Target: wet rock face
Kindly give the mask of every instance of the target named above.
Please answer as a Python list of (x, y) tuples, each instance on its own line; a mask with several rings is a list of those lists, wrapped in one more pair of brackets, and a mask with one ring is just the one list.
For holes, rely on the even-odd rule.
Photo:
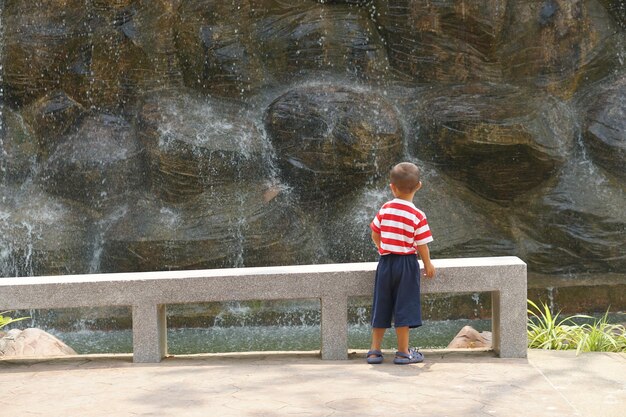
[(32, 173), (33, 166), (37, 158), (38, 150), (36, 139), (32, 131), (19, 113), (12, 111), (9, 107), (0, 106), (0, 111), (2, 114), (2, 132), (0, 132), (0, 183), (9, 184), (20, 184), (26, 180)]
[(129, 205), (119, 208), (114, 220), (105, 233), (100, 266), (103, 271), (115, 272), (124, 271), (217, 268), (223, 267), (292, 264), (302, 263), (310, 258), (311, 247), (308, 230), (302, 216), (293, 207), (287, 194), (279, 189), (274, 192), (271, 185), (261, 182), (237, 184), (243, 193), (234, 194), (231, 186), (216, 186), (210, 191), (179, 204), (167, 203), (148, 195), (142, 195)]
[(517, 244), (521, 257), (533, 265), (533, 271), (551, 274), (565, 274), (624, 271), (626, 267), (626, 247), (623, 243), (623, 237), (626, 232), (626, 212), (623, 208), (626, 200), (626, 190), (622, 182), (615, 177), (607, 175), (587, 160), (578, 155), (574, 155), (563, 168), (554, 185), (545, 189), (539, 189), (518, 204), (513, 210), (511, 220), (511, 229), (518, 239)]
[(153, 88), (176, 80), (178, 68), (175, 63), (173, 37), (173, 3), (167, 0), (150, 0), (114, 2), (100, 1), (87, 2), (80, 0), (45, 0), (36, 2), (6, 1), (3, 15), (5, 30), (5, 79), (8, 86), (7, 95), (11, 104), (16, 106), (26, 104), (56, 90), (62, 90), (83, 104), (113, 111), (134, 103), (140, 89)]
[(178, 54), (186, 86), (211, 94), (223, 97), (247, 97), (257, 92), (264, 83), (282, 83), (302, 79), (306, 76), (320, 76), (324, 74), (340, 74), (357, 79), (378, 80), (386, 73), (388, 65), (382, 41), (366, 10), (352, 5), (335, 5), (331, 7), (308, 0), (286, 2), (274, 0), (237, 2), (231, 3), (219, 1), (194, 0), (182, 2), (178, 10), (175, 35)]
[(177, 51), (185, 83), (189, 87), (222, 97), (245, 96), (252, 91), (257, 91), (263, 75), (250, 31), (253, 21), (250, 15), (252, 7), (249, 2), (224, 2), (217, 0), (193, 0), (182, 2), (179, 8), (175, 31)]
[(388, 168), (404, 159), (416, 162), (424, 171), (424, 187), (416, 196), (416, 204), (427, 212), (435, 237), (433, 257), (521, 255), (531, 270), (559, 274), (626, 270), (622, 248), (624, 193), (624, 44), (624, 2), (620, 0), (236, 0), (47, 0), (33, 1), (4, 0), (0, 33), (0, 187), (2, 272), (6, 275), (131, 270), (375, 260), (367, 226), (381, 203), (388, 198)]
[(367, 9), (343, 4), (334, 4), (330, 6), (306, 0), (288, 1), (259, 1), (254, 10), (255, 19), (253, 34), (260, 57), (268, 73), (280, 83), (311, 77), (319, 77), (329, 74), (338, 74), (354, 79), (377, 83), (388, 73), (388, 62), (383, 41), (374, 23), (369, 17)]
[(139, 117), (141, 141), (147, 150), (149, 162), (149, 173), (153, 190), (166, 200), (176, 202), (201, 193), (205, 190), (217, 185), (228, 184), (238, 180), (265, 179), (269, 172), (261, 133), (246, 113), (245, 109), (224, 101), (200, 99), (189, 96), (176, 97), (169, 95), (158, 95), (148, 99), (142, 107)]
[(379, 25), (388, 46), (390, 63), (395, 69), (419, 81), (453, 83), (479, 81), (501, 82), (507, 81), (520, 85), (533, 85), (565, 98), (570, 98), (579, 85), (607, 75), (612, 67), (619, 66), (620, 35), (604, 7), (598, 1), (542, 0), (521, 1), (491, 0), (466, 1), (462, 0), (431, 1), (423, 0), (375, 0), (373, 4), (372, 15)]
[(86, 15), (83, 0), (44, 0), (36, 2), (25, 2), (17, 0), (5, 1), (3, 13), (4, 37), (4, 80), (7, 84), (6, 95), (11, 104), (20, 105), (42, 96), (55, 89), (64, 88), (74, 90), (83, 76), (72, 65), (79, 61), (84, 37), (84, 26)]
[(430, 159), (440, 165), (441, 169), (465, 183), (474, 191), (486, 198), (498, 201), (508, 201), (552, 178), (573, 149), (574, 127), (572, 112), (566, 105), (548, 96), (537, 97), (531, 92), (505, 86), (474, 84), (428, 92), (422, 96), (423, 103), (418, 109), (418, 138), (413, 142), (417, 153), (423, 158)]
[(479, 0), (475, 1), (451, 0), (433, 2), (425, 0), (375, 0), (371, 9), (372, 15), (379, 26), (388, 47), (390, 63), (395, 69), (419, 81), (440, 82), (498, 81), (501, 75), (497, 54), (500, 33), (505, 22), (504, 17), (508, 2), (504, 0)]
[(144, 152), (138, 141), (130, 124), (120, 117), (103, 114), (85, 119), (75, 134), (70, 135), (60, 144), (55, 149), (48, 159), (38, 180), (50, 193), (63, 197), (73, 199), (98, 207), (109, 199), (118, 197), (131, 190), (137, 189), (144, 183), (145, 173)]
[(53, 197), (34, 187), (0, 187), (0, 276), (58, 275), (84, 273), (88, 271), (92, 248), (90, 237), (91, 232), (90, 228), (95, 214), (79, 204)]
[(610, 85), (607, 89), (596, 96), (588, 110), (584, 133), (585, 143), (594, 161), (608, 171), (621, 178), (626, 178), (626, 79), (622, 79)]
[(600, 0), (602, 4), (606, 7), (607, 11), (611, 14), (619, 26), (622, 30), (626, 28), (626, 5), (623, 0)]
[(581, 83), (607, 75), (609, 69), (615, 65), (619, 50), (614, 43), (619, 36), (606, 11), (597, 1), (542, 0), (508, 2), (506, 21), (501, 38), (503, 44), (499, 52), (505, 78), (516, 83), (529, 84), (544, 88), (556, 95), (569, 98)]
[(396, 111), (383, 97), (373, 93), (331, 86), (319, 86), (293, 90), (277, 98), (269, 107), (265, 116), (265, 125), (279, 158), (279, 164), (284, 178), (291, 184), (307, 199), (335, 196), (358, 188), (368, 180), (388, 170), (398, 159), (402, 151), (403, 135), (401, 123)]
[[(438, 172), (433, 166), (420, 163), (423, 187), (416, 193), (413, 201), (415, 205), (425, 212), (435, 239), (429, 246), (435, 258), (462, 257), (503, 256), (515, 252), (516, 242), (508, 227), (508, 210), (495, 203), (484, 200), (444, 174)], [(389, 187), (389, 178), (385, 176), (351, 194), (337, 200), (333, 205), (316, 212), (320, 220), (324, 245), (336, 262), (374, 261), (376, 253), (371, 239), (371, 231), (368, 226), (381, 206), (393, 197)]]
[(26, 122), (33, 130), (36, 136), (39, 150), (36, 152), (42, 157), (46, 158), (65, 134), (70, 133), (82, 119), (87, 112), (85, 108), (62, 91), (56, 91), (43, 97), (24, 109), (23, 114)]

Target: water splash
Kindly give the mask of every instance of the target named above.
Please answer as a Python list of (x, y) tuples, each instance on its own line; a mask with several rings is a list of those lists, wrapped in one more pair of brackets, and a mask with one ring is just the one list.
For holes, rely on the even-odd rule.
[(23, 272), (28, 276), (33, 276), (34, 274), (32, 258), (33, 258), (33, 229), (32, 225), (24, 221), (20, 224), (26, 229), (27, 243), (24, 255), (24, 268)]
[(33, 225), (24, 220), (18, 223), (13, 223), (14, 220), (9, 212), (0, 211), (0, 228), (5, 231), (14, 230), (19, 238), (20, 242), (13, 242), (10, 236), (0, 236), (0, 277), (34, 276), (34, 271), (33, 263), (34, 245), (35, 239), (42, 239), (36, 232)]
[[(17, 275), (17, 268), (14, 257), (12, 255), (13, 250), (11, 240), (5, 240), (5, 236), (0, 236), (0, 276), (4, 277), (15, 276)], [(11, 213), (0, 210), (0, 227), (6, 230), (8, 227), (8, 223), (10, 219)]]
[(89, 265), (89, 273), (96, 273), (100, 272), (101, 261), (101, 257), (103, 250), (105, 236), (111, 227), (117, 223), (121, 219), (125, 216), (128, 210), (128, 206), (126, 205), (114, 211), (107, 217), (97, 222), (96, 227), (97, 233), (96, 231), (93, 247), (93, 255)]
[(475, 304), (474, 312), (474, 316), (477, 317), (479, 317), (480, 305), (480, 293), (473, 293), (471, 297)]
[(362, 306), (359, 306), (356, 311), (357, 315), (357, 322), (360, 324), (366, 324), (369, 322), (367, 312), (367, 308)]

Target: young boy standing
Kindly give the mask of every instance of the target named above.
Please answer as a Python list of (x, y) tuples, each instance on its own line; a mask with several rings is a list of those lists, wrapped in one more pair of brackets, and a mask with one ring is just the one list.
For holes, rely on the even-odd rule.
[(409, 329), (421, 326), (420, 279), (420, 271), (417, 257), (418, 253), (424, 264), (425, 277), (434, 278), (435, 269), (431, 262), (427, 244), (433, 240), (425, 214), (412, 203), (414, 195), (422, 186), (418, 167), (412, 163), (404, 162), (393, 167), (390, 173), (391, 190), (395, 198), (383, 205), (370, 225), (373, 240), (381, 255), (376, 273), (372, 314), (372, 343), (367, 355), (367, 362), (371, 364), (382, 363), (381, 343), (385, 332), (391, 325), (392, 316), (397, 337), (397, 351), (394, 360), (394, 364), (406, 364), (422, 362), (424, 358), (422, 354), (413, 348), (409, 349)]

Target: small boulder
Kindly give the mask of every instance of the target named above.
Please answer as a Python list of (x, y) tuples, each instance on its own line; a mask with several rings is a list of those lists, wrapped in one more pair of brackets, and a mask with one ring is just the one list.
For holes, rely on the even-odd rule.
[(402, 122), (396, 110), (384, 97), (372, 92), (331, 85), (321, 85), (314, 87), (302, 87), (294, 89), (277, 98), (268, 108), (265, 117), (265, 126), (278, 155), (278, 164), (285, 179), (308, 201), (340, 196), (365, 184), (382, 173), (386, 173), (398, 160), (403, 149), (403, 131)]
[(492, 333), (487, 331), (479, 332), (471, 326), (464, 326), (446, 348), (451, 349), (480, 348), (491, 348), (492, 344)]
[(9, 357), (29, 357), (58, 356), (75, 355), (78, 353), (54, 336), (42, 330), (35, 328), (29, 328), (24, 330), (13, 329), (6, 333), (0, 340), (0, 357), (6, 358)]
[(418, 106), (414, 111), (418, 120), (411, 145), (422, 159), (432, 160), (448, 175), (467, 184), (468, 188), (485, 198), (495, 201), (507, 202), (538, 186), (554, 176), (572, 152), (575, 135), (574, 122), (571, 110), (567, 104), (548, 95), (539, 96), (528, 90), (505, 85), (478, 83), (432, 90), (418, 95), (416, 102)]

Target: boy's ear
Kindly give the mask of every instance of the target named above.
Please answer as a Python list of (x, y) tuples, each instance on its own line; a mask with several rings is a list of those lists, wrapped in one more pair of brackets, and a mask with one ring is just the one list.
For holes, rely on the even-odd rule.
[(417, 190), (421, 189), (422, 185), (422, 183), (423, 182), (419, 181), (416, 187), (415, 191), (419, 191)]

